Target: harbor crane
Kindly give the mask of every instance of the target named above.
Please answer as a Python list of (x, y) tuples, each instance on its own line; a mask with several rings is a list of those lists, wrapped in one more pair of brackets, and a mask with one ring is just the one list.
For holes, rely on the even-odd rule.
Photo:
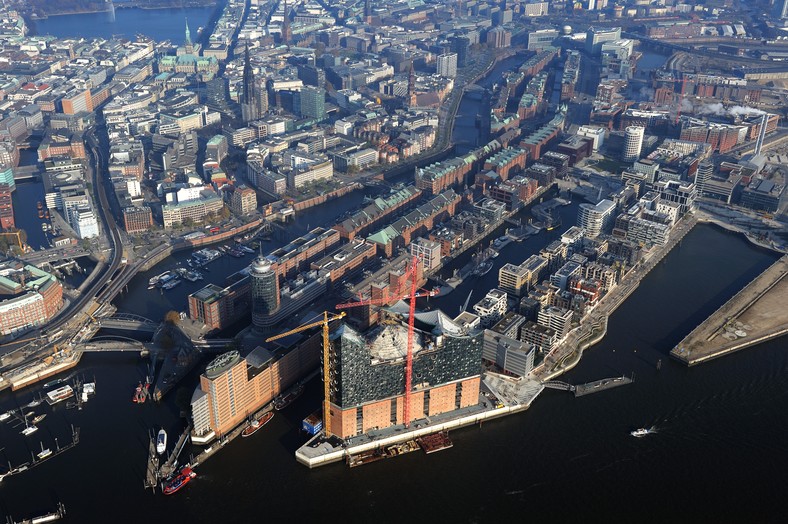
[(405, 295), (400, 287), (394, 296), (374, 299), (368, 299), (350, 303), (338, 304), (335, 308), (340, 309), (370, 305), (383, 305), (391, 302), (393, 298), (409, 299), (408, 331), (405, 376), (405, 400), (403, 410), (404, 425), (407, 429), (410, 424), (410, 411), (412, 376), (412, 367), (413, 353), (415, 308), (416, 298), (434, 296), (438, 294), (438, 289), (417, 291), (417, 273), (420, 259), (415, 255), (405, 271), (405, 281), (410, 280), (410, 291)]
[(322, 319), (318, 321), (306, 324), (285, 332), (268, 338), (265, 342), (270, 342), (316, 327), (322, 327), (323, 343), (323, 373), (324, 391), (323, 414), (323, 425), (326, 438), (331, 436), (330, 401), (329, 356), (330, 352), (329, 329), (329, 323), (336, 320), (339, 320), (346, 316), (345, 311), (338, 314), (330, 313), (324, 310)]

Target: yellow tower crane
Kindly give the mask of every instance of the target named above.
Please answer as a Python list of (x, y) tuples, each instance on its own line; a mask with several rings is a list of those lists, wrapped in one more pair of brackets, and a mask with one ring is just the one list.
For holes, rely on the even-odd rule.
[(330, 406), (329, 351), (330, 347), (329, 336), (329, 323), (333, 321), (341, 319), (347, 315), (344, 311), (338, 314), (331, 313), (324, 311), (322, 320), (300, 326), (296, 328), (268, 338), (266, 342), (277, 340), (315, 327), (322, 326), (323, 338), (323, 377), (324, 387), (323, 420), (324, 433), (327, 438), (332, 436), (330, 418)]

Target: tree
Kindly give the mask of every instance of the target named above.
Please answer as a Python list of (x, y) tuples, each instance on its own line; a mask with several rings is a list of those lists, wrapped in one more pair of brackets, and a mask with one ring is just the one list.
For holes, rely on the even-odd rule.
[(225, 220), (229, 218), (230, 216), (230, 210), (227, 206), (223, 206), (221, 210), (220, 209), (220, 214), (221, 218)]
[(169, 310), (165, 315), (165, 317), (164, 321), (169, 324), (174, 325), (176, 325), (180, 319), (180, 316), (178, 312), (173, 310)]
[(183, 219), (182, 224), (183, 226), (187, 227), (191, 227), (195, 224), (194, 223), (193, 219), (187, 217)]

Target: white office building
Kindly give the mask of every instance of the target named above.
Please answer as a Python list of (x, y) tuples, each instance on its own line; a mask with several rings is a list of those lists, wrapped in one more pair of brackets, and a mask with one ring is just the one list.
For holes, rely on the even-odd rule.
[(638, 126), (628, 126), (625, 131), (624, 141), (624, 145), (622, 153), (622, 160), (625, 162), (635, 162), (640, 158), (642, 147), (645, 128)]
[(80, 239), (91, 238), (99, 236), (98, 223), (94, 211), (88, 206), (80, 206), (70, 210), (71, 226)]
[(457, 53), (447, 53), (437, 56), (437, 73), (442, 76), (450, 78), (456, 77), (457, 71)]
[(614, 219), (615, 205), (612, 201), (605, 199), (595, 205), (587, 203), (580, 204), (578, 212), (578, 218), (577, 225), (585, 230), (587, 237), (594, 238), (603, 232), (609, 230)]
[(605, 129), (600, 127), (583, 125), (578, 128), (577, 135), (591, 139), (593, 144), (593, 151), (596, 152), (603, 146), (605, 138)]
[(609, 29), (599, 29), (591, 27), (586, 34), (586, 51), (593, 56), (601, 56), (602, 46), (605, 42), (617, 41), (621, 39), (621, 27), (617, 27)]
[(411, 242), (411, 255), (418, 258), (422, 261), (424, 271), (429, 271), (439, 267), (441, 260), (441, 244), (435, 241), (420, 237)]
[(507, 308), (507, 293), (497, 289), (493, 289), (480, 301), (473, 306), (475, 313), (479, 316), (482, 327), (489, 327), (495, 324), (505, 315)]

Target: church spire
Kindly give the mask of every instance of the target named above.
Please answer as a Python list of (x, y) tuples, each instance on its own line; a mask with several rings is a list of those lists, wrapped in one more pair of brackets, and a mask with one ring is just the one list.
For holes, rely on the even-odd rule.
[(292, 36), (291, 33), (289, 17), (289, 13), (287, 4), (287, 0), (284, 0), (283, 11), (283, 18), (284, 16), (282, 31), (282, 42), (285, 44), (289, 44)]
[(186, 17), (185, 22), (186, 22), (185, 29), (185, 43), (188, 47), (192, 45), (192, 43), (189, 26), (188, 25), (188, 20)]

